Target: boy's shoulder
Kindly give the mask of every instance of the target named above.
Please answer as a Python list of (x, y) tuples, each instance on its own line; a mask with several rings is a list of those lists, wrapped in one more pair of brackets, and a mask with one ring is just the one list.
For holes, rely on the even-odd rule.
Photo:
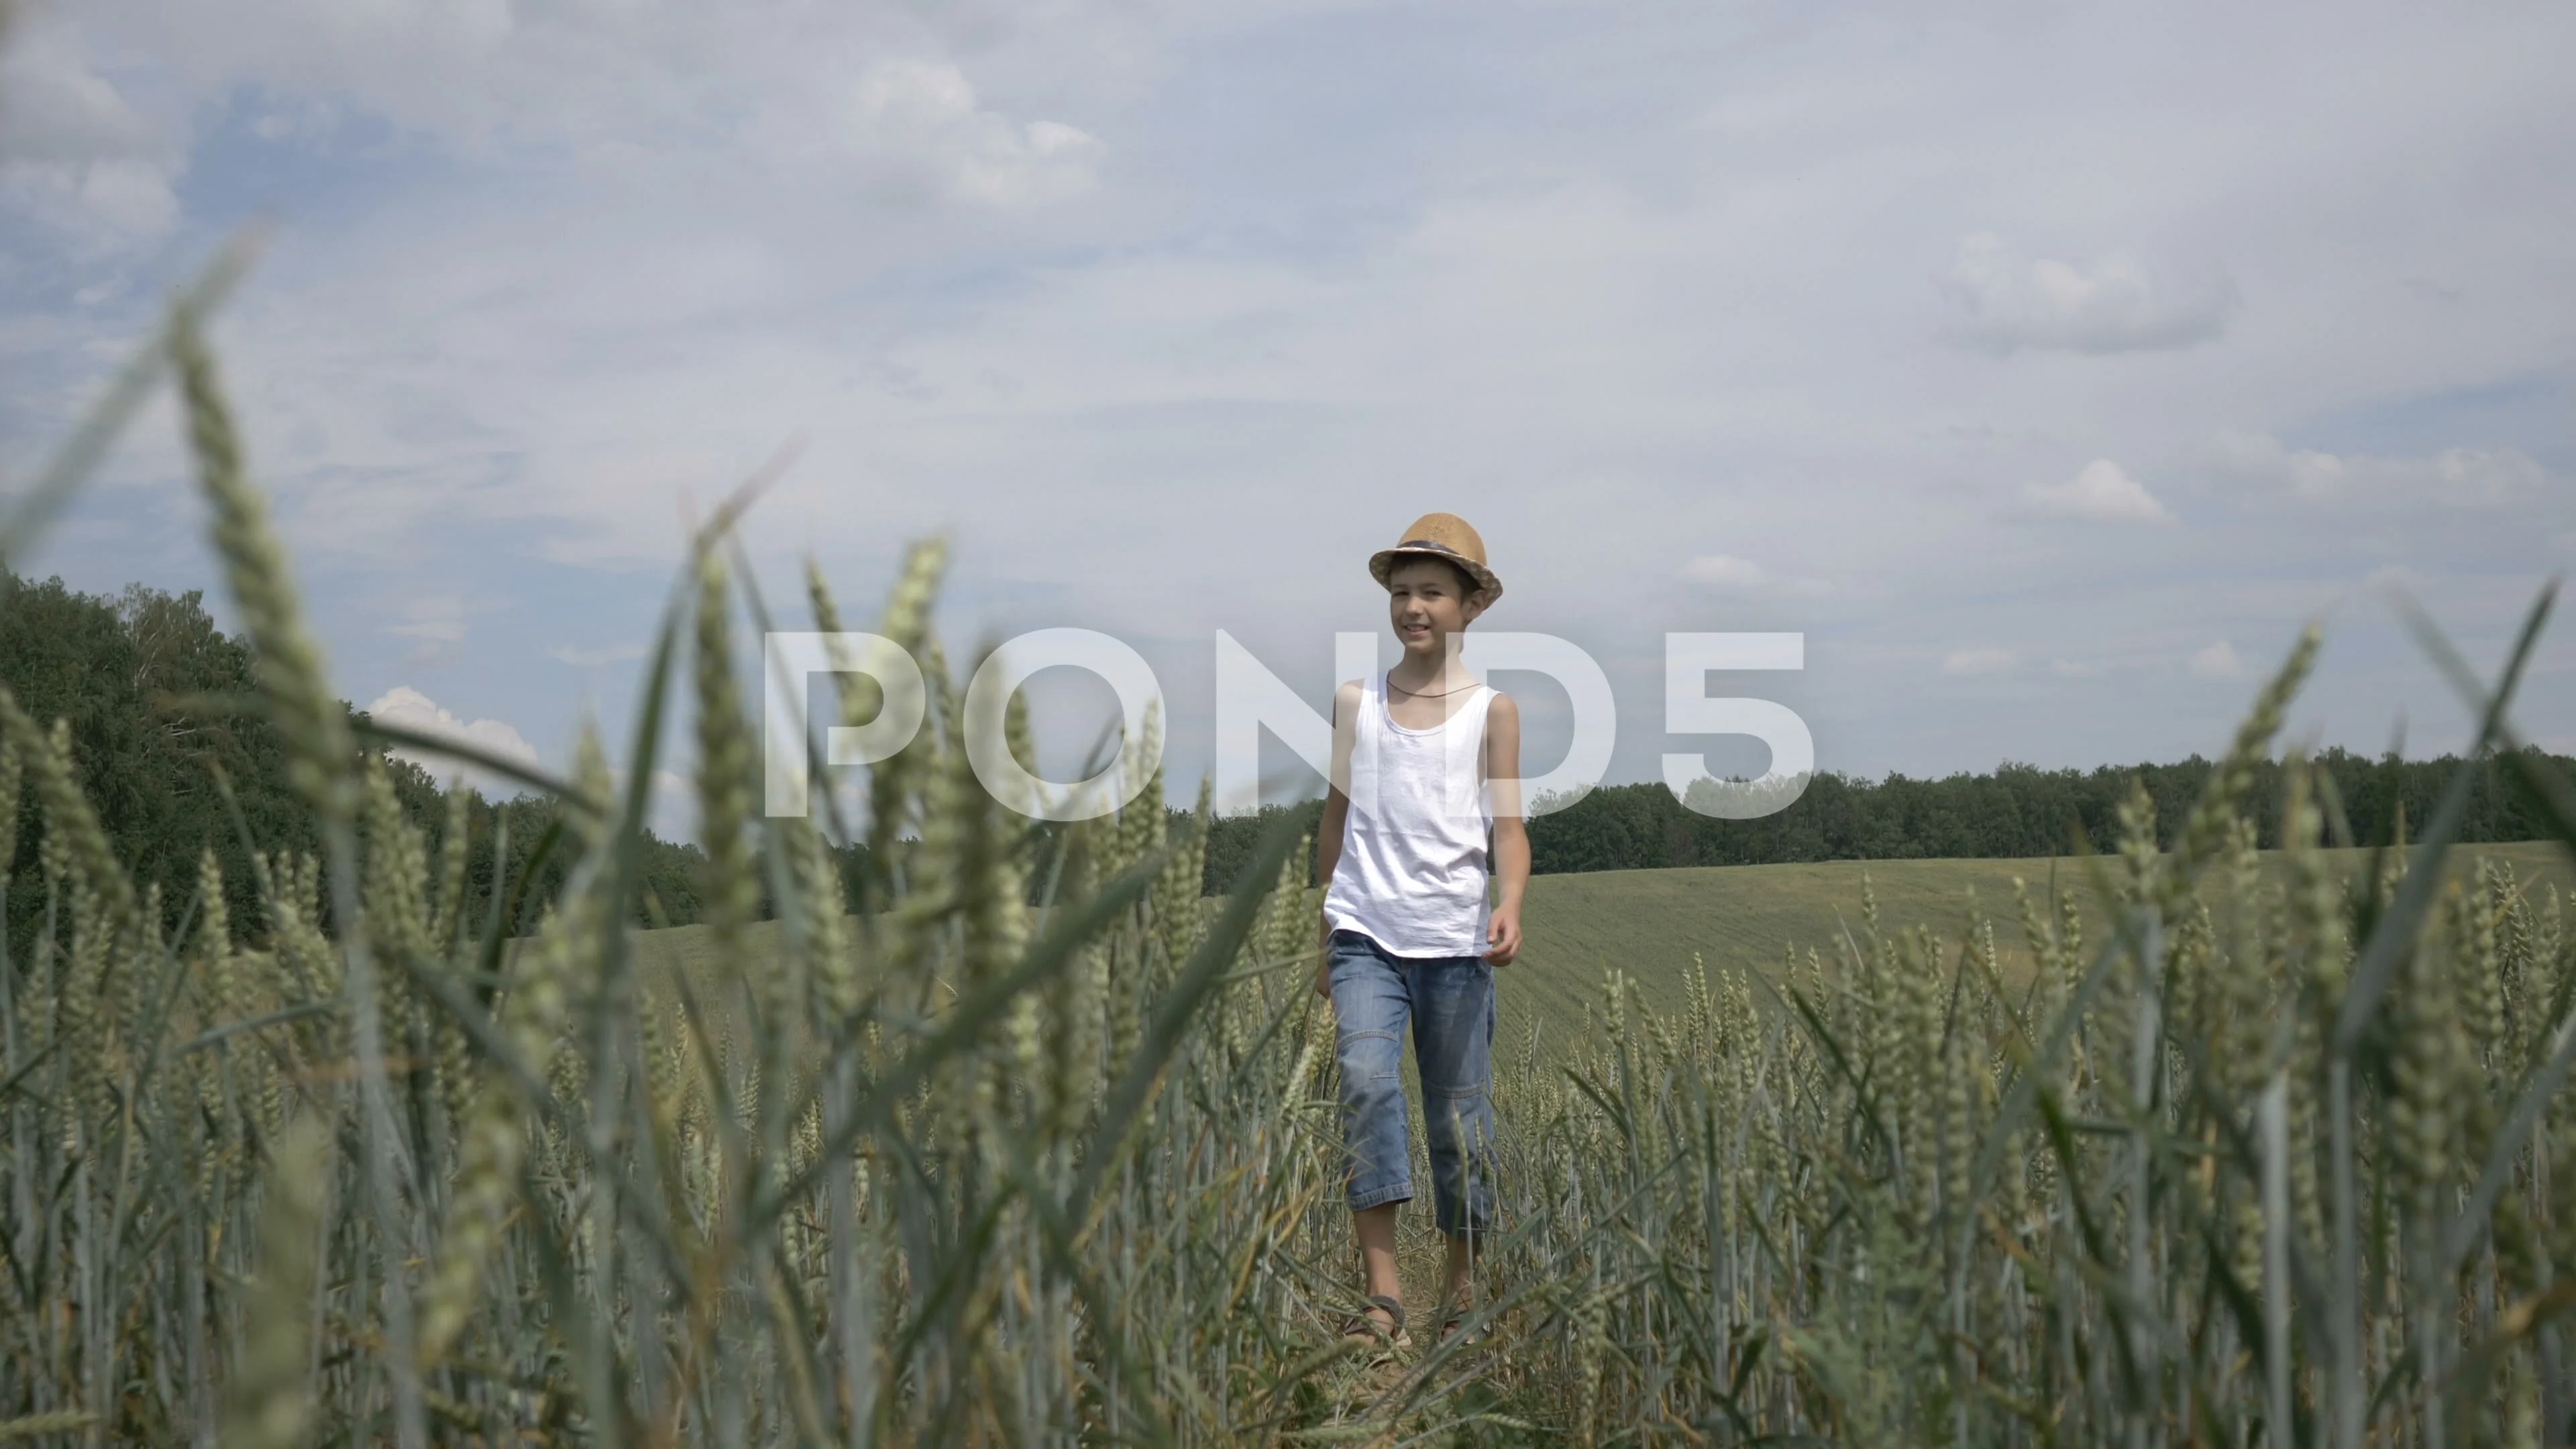
[(1366, 688), (1366, 681), (1352, 678), (1337, 685), (1329, 713), (1337, 741), (1355, 732)]

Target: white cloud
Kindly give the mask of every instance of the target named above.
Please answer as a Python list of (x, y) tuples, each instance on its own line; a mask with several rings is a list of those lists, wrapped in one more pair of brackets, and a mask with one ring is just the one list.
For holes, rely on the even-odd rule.
[(2243, 663), (2229, 641), (2220, 639), (2191, 655), (2186, 662), (2187, 670), (2196, 677), (2207, 679), (2234, 679), (2243, 677), (2245, 670)]
[(2219, 336), (2237, 302), (2235, 287), (2223, 277), (2188, 286), (2155, 279), (2134, 255), (2115, 250), (2084, 264), (2028, 258), (1993, 234), (1981, 233), (1963, 237), (1951, 268), (1938, 279), (1942, 291), (1963, 316), (1943, 330), (1944, 338), (1956, 344), (2001, 355), (2025, 348), (2098, 354), (2186, 347)]
[(2385, 457), (2288, 448), (2271, 435), (2238, 433), (2224, 436), (2218, 446), (2220, 472), (2252, 485), (2315, 502), (2430, 500), (2464, 508), (2491, 508), (2526, 501), (2542, 493), (2553, 480), (2548, 470), (2519, 449), (2455, 447), (2424, 457)]
[(113, 158), (81, 163), (13, 163), (5, 169), (10, 198), (38, 220), (74, 236), (93, 248), (121, 248), (153, 241), (171, 229), (179, 210), (167, 169), (139, 159)]
[[(397, 0), (242, 0), (215, 8), (172, 0), (104, 0), (82, 19), (93, 54), (148, 54), (160, 63), (156, 81), (196, 104), (172, 106), (161, 145), (186, 142), (187, 112), (217, 113), (245, 97), (259, 107), (243, 123), (266, 141), (310, 145), (354, 115), (390, 125), (405, 146), (439, 147), (472, 164), (540, 154), (578, 182), (681, 196), (702, 195), (711, 177), (752, 175), (797, 210), (811, 198), (859, 190), (878, 200), (953, 201), (976, 207), (1026, 208), (1088, 191), (1104, 146), (1093, 134), (1059, 117), (1025, 117), (985, 103), (951, 52), (987, 51), (1012, 28), (991, 17), (934, 14), (868, 0), (817, 9), (792, 0), (750, 0), (722, 7)], [(100, 98), (57, 83), (66, 116), (99, 133), (111, 111)]]
[(2100, 676), (2103, 672), (2100, 666), (2088, 661), (2066, 658), (2055, 658), (2050, 661), (2050, 670), (2061, 678), (2088, 678)]
[(2012, 652), (1998, 647), (1976, 647), (1951, 653), (1943, 660), (1943, 671), (1948, 674), (1974, 676), (2009, 672), (2017, 665), (2017, 658)]
[(172, 184), (182, 165), (177, 149), (115, 87), (90, 67), (72, 30), (50, 21), (35, 21), (0, 51), (0, 190), (15, 207), (93, 247), (119, 247), (153, 241), (168, 232), (180, 208)]
[[(534, 768), (539, 763), (536, 750), (516, 728), (498, 719), (463, 720), (410, 686), (395, 686), (368, 705), (365, 712), (375, 720), (429, 736), (456, 741), (496, 756)], [(416, 763), (436, 777), (445, 778), (460, 768), (456, 761), (439, 755), (396, 750), (389, 753)], [(486, 783), (485, 773), (467, 767), (464, 772), (479, 783)], [(502, 785), (505, 794), (517, 787)]]
[(87, 65), (73, 33), (57, 25), (36, 25), (0, 53), (0, 153), (15, 161), (83, 162), (135, 154), (153, 147), (153, 129), (119, 91)]
[(1817, 597), (1832, 593), (1830, 581), (1818, 578), (1777, 576), (1759, 564), (1730, 555), (1719, 554), (1694, 557), (1681, 569), (1685, 578), (1713, 589), (1744, 594), (1768, 594)]
[(1090, 189), (1103, 146), (1095, 137), (1071, 125), (1045, 119), (1022, 124), (980, 106), (975, 91), (955, 65), (920, 59), (878, 61), (859, 76), (840, 109), (841, 142), (882, 183), (899, 191), (916, 188), (981, 204), (1012, 208), (1065, 198)]
[(2102, 522), (2167, 522), (2173, 517), (2150, 492), (2110, 459), (2097, 459), (2085, 465), (2074, 478), (2059, 484), (2029, 484), (2021, 495), (2022, 510), (2036, 516)]

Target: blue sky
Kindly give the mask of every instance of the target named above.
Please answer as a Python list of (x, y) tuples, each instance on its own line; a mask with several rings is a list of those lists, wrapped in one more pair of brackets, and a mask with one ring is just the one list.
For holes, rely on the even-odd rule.
[[(863, 621), (909, 537), (942, 529), (958, 551), (942, 624), (954, 650), (1038, 626), (1100, 627), (1143, 650), (1168, 693), (1178, 794), (1207, 762), (1213, 632), (1223, 627), (1320, 706), (1336, 630), (1385, 627), (1364, 557), (1431, 508), (1476, 522), (1511, 590), (1489, 624), (1571, 637), (1607, 665), (1622, 707), (1613, 780), (1655, 777), (1666, 630), (1804, 630), (1807, 669), (1747, 686), (1802, 711), (1824, 768), (1870, 775), (2163, 759), (2214, 750), (2305, 620), (2328, 621), (2325, 662), (2292, 724), (2299, 739), (2429, 754), (2462, 742), (2463, 711), (2394, 624), (2387, 589), (2409, 588), (2485, 663), (2543, 582), (2576, 559), (2576, 86), (2576, 12), (2555, 4), (2264, 6), (1151, 3), (678, 5), (661, 0), (104, 0), (28, 5), (0, 68), (0, 461), (23, 479), (183, 279), (237, 226), (266, 217), (272, 244), (218, 326), (221, 354), (344, 694), (560, 761), (584, 710), (622, 719), (687, 517), (794, 437), (805, 449), (746, 530), (774, 604), (791, 603), (810, 554)], [(30, 568), (91, 588), (207, 583), (201, 524), (167, 409), (148, 415)], [(2576, 643), (2546, 645), (2519, 716), (2531, 736), (2576, 751)], [(1041, 675), (1049, 761), (1070, 764), (1107, 708), (1105, 689)], [(1537, 678), (1504, 678), (1529, 709), (1533, 770), (1563, 741), (1561, 697)]]

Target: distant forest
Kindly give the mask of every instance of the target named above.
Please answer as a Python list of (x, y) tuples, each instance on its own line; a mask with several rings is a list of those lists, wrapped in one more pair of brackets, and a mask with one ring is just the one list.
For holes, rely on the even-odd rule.
[[(242, 929), (257, 932), (264, 921), (249, 852), (316, 852), (320, 846), (309, 814), (288, 786), (284, 740), (266, 719), (188, 703), (251, 695), (254, 656), (246, 640), (219, 631), (195, 592), (173, 594), (136, 585), (115, 598), (72, 591), (58, 577), (39, 582), (0, 572), (0, 682), (40, 725), (66, 722), (81, 783), (118, 855), (141, 888), (157, 887), (166, 925), (175, 927), (195, 900), (202, 852), (214, 848), (223, 877), (229, 917)], [(469, 896), (478, 923), (493, 909), (511, 910), (509, 884), (519, 879), (559, 812), (554, 802), (528, 795), (495, 803), (475, 792), (469, 802)], [(17, 861), (3, 862), (10, 945), (19, 949), (44, 918), (48, 881), (39, 867), (44, 823), (32, 789), (20, 799)], [(695, 921), (701, 852), (694, 846), (648, 838), (644, 857), (646, 889), (669, 921)], [(432, 860), (441, 849), (449, 815), (443, 787), (418, 765), (391, 758), (386, 767), (407, 815), (424, 833)], [(538, 905), (556, 895), (570, 853), (550, 853), (518, 897), (512, 930), (533, 930)]]
[[(2145, 786), (2167, 847), (2215, 766), (2197, 754), (2179, 763), (2050, 770), (2008, 761), (1993, 772), (1921, 780), (1893, 773), (1880, 781), (1829, 773), (1817, 775), (1793, 806), (1756, 820), (1721, 820), (1689, 812), (1660, 782), (1597, 787), (1570, 807), (1529, 821), (1533, 874), (1667, 867), (1879, 859), (2035, 857), (2068, 854), (2079, 837), (2094, 852), (2115, 848), (2118, 806), (2134, 778)], [(2312, 758), (2333, 780), (2353, 841), (2366, 844), (2389, 840), (2401, 816), (2414, 829), (2430, 816), (2459, 759), (2372, 758), (2332, 747)], [(2460, 840), (2485, 843), (2549, 838), (2540, 811), (2509, 771), (2491, 759), (2480, 765)], [(1209, 878), (1211, 891), (1233, 880), (1268, 822), (1294, 810), (1311, 830), (1321, 814), (1320, 799), (1212, 821)], [(2277, 845), (2281, 768), (2267, 761), (2252, 792), (2262, 845)], [(2576, 778), (2576, 759), (2532, 752), (2562, 774)]]
[[(172, 594), (137, 585), (114, 597), (77, 593), (57, 578), (33, 582), (0, 569), (0, 681), (41, 725), (66, 720), (80, 777), (114, 846), (140, 886), (158, 886), (165, 917), (175, 926), (195, 896), (201, 852), (216, 850), (232, 920), (253, 931), (262, 920), (249, 851), (315, 851), (311, 820), (288, 788), (283, 741), (264, 719), (189, 704), (251, 693), (253, 656), (247, 642), (218, 630), (196, 593)], [(2203, 787), (2213, 764), (2196, 756), (2183, 762), (2049, 771), (2009, 762), (1992, 773), (1930, 780), (1819, 775), (1790, 809), (1755, 821), (1716, 820), (1686, 810), (1661, 784), (1608, 785), (1530, 824), (1534, 873), (1852, 859), (2045, 856), (2067, 853), (2079, 836), (2095, 851), (2113, 847), (2117, 806), (2134, 778), (2144, 783), (2169, 834)], [(469, 892), (474, 912), (504, 911), (514, 931), (528, 931), (562, 879), (562, 858), (549, 855), (522, 891), (511, 890), (556, 819), (557, 806), (533, 795), (497, 801), (469, 798)], [(2398, 819), (2424, 821), (2458, 761), (2375, 759), (2334, 749), (2317, 758), (2333, 779), (2355, 841), (2387, 840)], [(641, 925), (695, 923), (704, 855), (693, 845), (647, 836)], [(2544, 838), (2540, 816), (2505, 770), (2482, 764), (2461, 839), (2480, 843)], [(45, 914), (41, 816), (31, 791), (21, 801), (17, 862), (2, 862), (11, 947), (21, 946)], [(1261, 832), (1285, 812), (1313, 831), (1320, 800), (1210, 820), (1206, 880), (1211, 893), (1228, 888), (1250, 858)], [(434, 859), (448, 825), (443, 787), (419, 766), (393, 758), (386, 765), (407, 815), (422, 830)], [(840, 850), (847, 898), (856, 903), (865, 847)], [(2277, 799), (2279, 767), (2267, 765), (2255, 798)], [(1175, 832), (1194, 828), (1192, 811), (1171, 811)], [(2267, 808), (2256, 812), (2269, 845), (2276, 824)], [(2542, 757), (2563, 773), (2576, 774), (2576, 759)]]

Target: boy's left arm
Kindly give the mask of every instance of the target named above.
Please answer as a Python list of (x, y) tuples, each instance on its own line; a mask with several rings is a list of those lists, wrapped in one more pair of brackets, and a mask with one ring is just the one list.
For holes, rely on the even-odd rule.
[(1486, 771), (1492, 799), (1492, 846), (1500, 896), (1491, 914), (1485, 959), (1495, 966), (1509, 965), (1522, 945), (1522, 906), (1530, 869), (1530, 853), (1523, 817), (1519, 763), (1520, 723), (1515, 702), (1499, 691), (1489, 707), (1486, 737)]

